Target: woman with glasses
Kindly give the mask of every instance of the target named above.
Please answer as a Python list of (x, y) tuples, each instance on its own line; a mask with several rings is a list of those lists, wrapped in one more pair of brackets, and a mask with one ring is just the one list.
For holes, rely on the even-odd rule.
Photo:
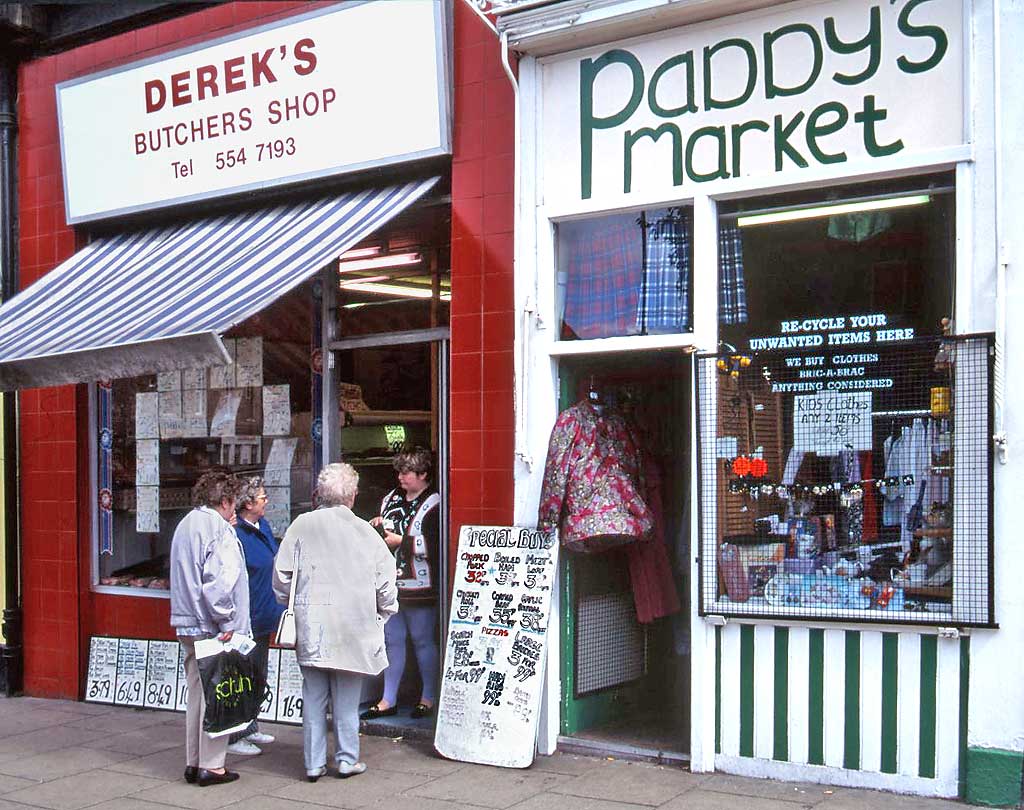
[[(249, 582), (249, 599), (252, 634), (257, 646), (252, 653), (254, 662), (266, 676), (270, 641), (284, 607), (278, 603), (274, 595), (272, 582), (274, 561), (279, 545), (265, 516), (268, 500), (262, 477), (243, 478), (237, 502), (237, 516), (234, 527), (243, 549)], [(274, 736), (259, 731), (255, 720), (248, 728), (230, 737), (228, 752), (236, 755), (251, 756), (261, 754), (260, 744), (274, 743)]]

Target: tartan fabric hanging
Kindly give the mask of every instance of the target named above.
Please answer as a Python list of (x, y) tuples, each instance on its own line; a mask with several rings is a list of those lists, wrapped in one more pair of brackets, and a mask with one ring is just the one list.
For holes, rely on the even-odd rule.
[[(628, 215), (565, 224), (562, 234), (568, 247), (562, 339), (587, 339), (645, 334), (676, 334), (692, 330), (691, 277), (692, 247), (692, 214), (689, 208), (675, 207), (635, 217)], [(734, 224), (719, 225), (719, 323), (725, 325), (744, 323), (748, 320), (743, 262), (742, 234)]]
[(644, 216), (644, 277), (637, 317), (637, 326), (641, 334), (670, 334), (689, 331), (691, 327), (690, 308), (690, 267), (692, 219), (687, 208), (671, 208)]
[(564, 317), (563, 322), (564, 330), (581, 339), (588, 339), (639, 334), (637, 322), (637, 307), (643, 269), (642, 231), (634, 216), (601, 219), (596, 222), (573, 223), (570, 228), (575, 232), (570, 240)]
[(744, 323), (748, 320), (743, 265), (742, 235), (735, 223), (722, 222), (719, 226), (719, 323), (723, 325)]

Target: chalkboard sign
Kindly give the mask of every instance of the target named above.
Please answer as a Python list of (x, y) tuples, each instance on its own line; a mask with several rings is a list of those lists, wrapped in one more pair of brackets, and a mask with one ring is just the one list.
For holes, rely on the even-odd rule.
[(460, 535), (434, 746), (441, 755), (455, 760), (509, 767), (527, 767), (533, 762), (547, 643), (548, 624), (558, 547), (555, 533), (520, 527), (463, 526)]
[(118, 639), (106, 637), (92, 637), (90, 645), (90, 652), (85, 692), (85, 700), (89, 702), (110, 703), (115, 703), (115, 691), (118, 657)]
[(149, 641), (144, 702), (146, 708), (174, 709), (177, 690), (178, 672), (179, 644), (175, 641)]

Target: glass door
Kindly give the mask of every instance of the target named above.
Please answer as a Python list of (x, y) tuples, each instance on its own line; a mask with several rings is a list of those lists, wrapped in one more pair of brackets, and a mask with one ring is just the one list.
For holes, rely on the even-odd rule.
[[(439, 572), (446, 572), (448, 463), (447, 420), (447, 329), (430, 331), (429, 335), (410, 333), (335, 341), (330, 361), (337, 392), (332, 410), (337, 420), (337, 440), (329, 450), (328, 461), (343, 461), (353, 465), (360, 474), (359, 492), (353, 512), (367, 520), (379, 515), (382, 499), (397, 485), (393, 461), (399, 453), (421, 448), (429, 452), (432, 464), (431, 482), (441, 497), (441, 527)], [(441, 594), (447, 593), (444, 581), (439, 584)], [(438, 338), (430, 341), (416, 340), (423, 337)]]
[(389, 224), (388, 228), (342, 254), (323, 275), (320, 344), (323, 348), (320, 430), (323, 462), (343, 461), (353, 465), (361, 476), (354, 512), (368, 521), (381, 515), (399, 569), (399, 611), (385, 626), (389, 666), (380, 679), (366, 682), (363, 717), (369, 731), (394, 736), (409, 728), (431, 728), (439, 678), (439, 659), (446, 622), (448, 526), (448, 330), (451, 296), (449, 236), (451, 219), (447, 205), (422, 204)]

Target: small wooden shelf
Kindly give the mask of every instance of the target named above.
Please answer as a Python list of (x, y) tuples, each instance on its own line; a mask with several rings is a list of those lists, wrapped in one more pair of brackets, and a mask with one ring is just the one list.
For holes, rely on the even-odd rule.
[(396, 411), (371, 410), (369, 411), (345, 411), (346, 423), (350, 425), (375, 425), (413, 423), (430, 423), (433, 414), (429, 411), (394, 410)]

